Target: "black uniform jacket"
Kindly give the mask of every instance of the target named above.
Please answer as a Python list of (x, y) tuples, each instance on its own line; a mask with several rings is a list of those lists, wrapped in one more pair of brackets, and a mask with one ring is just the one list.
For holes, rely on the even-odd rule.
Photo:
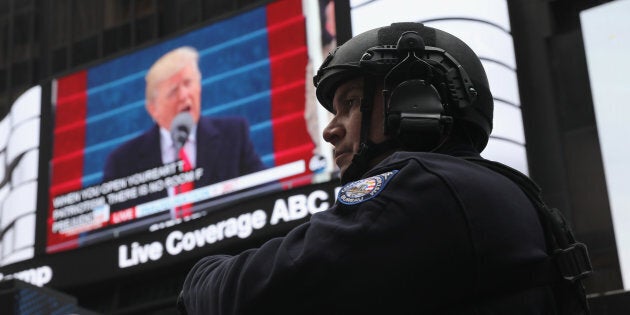
[(310, 221), (290, 231), (287, 236), (270, 240), (258, 249), (252, 249), (235, 256), (208, 256), (199, 261), (187, 276), (180, 299), (191, 314), (553, 314), (553, 298), (548, 287), (527, 285), (532, 265), (547, 258), (543, 233), (534, 207), (519, 187), (502, 175), (457, 157), (436, 153), (396, 152), (366, 173), (361, 180), (347, 184), (340, 192), (336, 204), (328, 210), (313, 215)]

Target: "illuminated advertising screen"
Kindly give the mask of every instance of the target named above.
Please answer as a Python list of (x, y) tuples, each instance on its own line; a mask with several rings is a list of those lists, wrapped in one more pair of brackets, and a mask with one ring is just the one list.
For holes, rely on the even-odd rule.
[(630, 114), (626, 101), (630, 98), (630, 80), (627, 75), (630, 70), (630, 62), (626, 56), (630, 46), (630, 21), (626, 18), (630, 8), (630, 0), (624, 0), (607, 3), (581, 12), (580, 17), (589, 77), (597, 128), (605, 175), (618, 255), (624, 290), (630, 289), (630, 195), (627, 190), (630, 185), (630, 165), (627, 161), (630, 150), (628, 144), (627, 135), (630, 131), (627, 118)]
[(0, 267), (33, 258), (35, 252), (36, 208), (38, 179), (41, 94), (42, 90), (41, 86), (35, 86), (23, 93), (14, 101), (8, 114), (0, 120)]
[(46, 247), (46, 252), (51, 253), (69, 250), (142, 231), (151, 231), (199, 218), (228, 203), (313, 183), (312, 176), (326, 169), (326, 160), (319, 152), (314, 139), (319, 133), (309, 134), (309, 129), (318, 119), (305, 119), (305, 112), (308, 59), (305, 18), (300, 1), (278, 1), (95, 66), (57, 78), (52, 86), (54, 121)]
[(330, 116), (317, 102), (312, 83), (313, 73), (335, 42), (333, 1), (279, 0), (251, 9), (148, 46), (51, 79), (31, 89), (13, 103), (11, 113), (0, 121), (0, 160), (3, 164), (0, 191), (0, 280), (17, 279), (39, 286), (64, 288), (110, 280), (196, 260), (208, 254), (230, 252), (258, 245), (270, 238), (283, 235), (315, 213), (326, 210), (334, 203), (339, 184), (330, 146), (321, 139), (322, 129)]

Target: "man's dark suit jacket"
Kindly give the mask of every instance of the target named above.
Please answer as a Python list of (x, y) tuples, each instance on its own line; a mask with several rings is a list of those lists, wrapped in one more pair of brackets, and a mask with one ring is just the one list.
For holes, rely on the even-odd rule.
[[(203, 168), (203, 174), (199, 180), (195, 182), (195, 188), (201, 187), (264, 169), (263, 165), (249, 137), (249, 128), (247, 123), (244, 119), (235, 117), (223, 118), (200, 117), (196, 131), (196, 168)], [(113, 151), (106, 160), (103, 177), (103, 182), (124, 177), (156, 167), (163, 165), (161, 154), (159, 126), (157, 124), (141, 135), (125, 143)], [(122, 203), (111, 205), (114, 211), (168, 196), (165, 189), (159, 192), (147, 195)]]

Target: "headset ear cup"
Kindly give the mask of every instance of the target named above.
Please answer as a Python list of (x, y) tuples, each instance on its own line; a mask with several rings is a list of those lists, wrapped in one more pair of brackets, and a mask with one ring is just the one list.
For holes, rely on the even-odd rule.
[(393, 136), (401, 143), (404, 149), (413, 150), (429, 151), (437, 146), (445, 133), (444, 119), (442, 115), (444, 113), (444, 109), (441, 98), (437, 90), (431, 85), (427, 84), (424, 80), (415, 79), (405, 81), (399, 84), (392, 90), (388, 99), (385, 122), (386, 126), (386, 134)]

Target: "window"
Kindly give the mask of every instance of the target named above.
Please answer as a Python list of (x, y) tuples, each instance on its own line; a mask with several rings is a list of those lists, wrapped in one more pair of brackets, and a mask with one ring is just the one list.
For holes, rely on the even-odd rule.
[(71, 39), (69, 30), (70, 22), (71, 22), (70, 15), (70, 0), (57, 0), (52, 2), (51, 23), (51, 29), (48, 33), (50, 36), (50, 42), (53, 47), (57, 47), (60, 45), (67, 44)]
[(18, 15), (14, 15), (13, 38), (12, 36), (13, 42), (12, 56), (14, 61), (19, 61), (27, 59), (31, 57), (30, 53), (31, 49), (33, 25), (33, 14), (29, 11)]
[(88, 1), (80, 0), (74, 0), (72, 10), (72, 29), (74, 38), (79, 39), (87, 37), (101, 30), (102, 12), (102, 4), (101, 0), (92, 0)]
[(103, 2), (105, 6), (104, 11), (104, 27), (107, 29), (113, 27), (115, 27), (128, 22), (131, 17), (131, 0), (111, 0)]

